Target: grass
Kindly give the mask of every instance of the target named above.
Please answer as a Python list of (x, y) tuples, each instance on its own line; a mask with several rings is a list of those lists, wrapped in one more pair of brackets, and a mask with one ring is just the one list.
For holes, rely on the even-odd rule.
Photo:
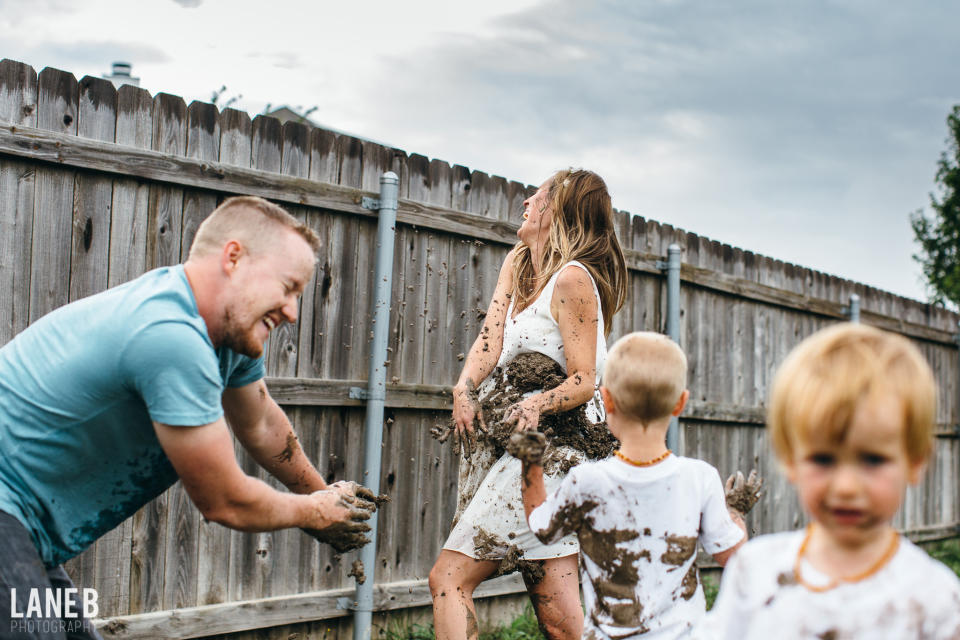
[[(493, 629), (480, 634), (479, 640), (544, 640), (544, 636), (540, 633), (535, 615), (532, 606), (528, 604), (521, 615), (508, 624)], [(435, 636), (432, 623), (427, 625), (417, 624), (411, 624), (402, 620), (390, 623), (385, 629), (382, 629), (379, 637), (383, 640), (433, 640)]]
[(954, 538), (954, 539), (938, 542), (930, 546), (926, 549), (930, 556), (946, 565), (960, 577), (960, 538)]

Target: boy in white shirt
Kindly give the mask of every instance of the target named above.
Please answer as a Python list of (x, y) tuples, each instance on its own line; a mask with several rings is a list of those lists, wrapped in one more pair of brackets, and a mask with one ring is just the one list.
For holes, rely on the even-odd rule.
[(890, 524), (902, 501), (907, 483), (917, 483), (932, 449), (936, 386), (929, 367), (919, 351), (905, 338), (862, 325), (843, 324), (816, 333), (795, 348), (776, 375), (770, 398), (768, 425), (774, 448), (811, 521), (805, 530), (761, 536), (740, 550), (725, 570), (718, 599), (698, 634), (705, 638), (756, 639), (960, 639), (960, 580), (948, 569), (898, 534)]
[[(570, 533), (577, 533), (581, 549), (581, 572), (586, 612), (583, 638), (596, 639), (639, 637), (660, 639), (684, 637), (704, 615), (705, 603), (695, 564), (698, 541), (721, 565), (747, 539), (743, 515), (727, 508), (718, 470), (703, 461), (675, 456), (664, 445), (670, 418), (680, 414), (689, 396), (686, 386), (686, 358), (679, 346), (664, 335), (647, 332), (630, 334), (617, 342), (609, 353), (600, 389), (610, 430), (622, 443), (615, 457), (574, 467), (556, 492), (546, 497), (542, 477), (543, 434), (532, 430), (513, 435), (508, 450), (523, 461), (522, 492), (528, 525), (546, 545)], [(756, 500), (760, 483), (753, 473), (746, 484), (741, 473), (734, 492), (748, 510)]]

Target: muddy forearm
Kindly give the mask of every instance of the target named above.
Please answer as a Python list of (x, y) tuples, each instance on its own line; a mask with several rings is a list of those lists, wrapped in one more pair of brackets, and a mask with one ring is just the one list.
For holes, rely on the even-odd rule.
[(595, 375), (591, 373), (584, 374), (578, 372), (569, 377), (563, 383), (552, 389), (533, 396), (527, 400), (535, 400), (541, 413), (546, 414), (560, 413), (581, 406), (590, 400), (594, 394), (594, 387)]
[(257, 463), (286, 486), (291, 492), (304, 494), (327, 488), (325, 481), (304, 453), (289, 421), (278, 407), (274, 412), (269, 413), (258, 426), (247, 431), (240, 441)]
[(476, 339), (467, 356), (466, 361), (457, 382), (456, 387), (465, 386), (468, 380), (472, 381), (475, 387), (489, 376), (494, 369), (502, 348), (502, 332), (493, 331), (486, 323)]

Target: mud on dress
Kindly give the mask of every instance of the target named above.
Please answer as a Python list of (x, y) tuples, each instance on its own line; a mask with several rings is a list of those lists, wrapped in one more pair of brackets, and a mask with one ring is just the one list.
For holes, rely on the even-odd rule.
[[(578, 553), (579, 546), (575, 535), (570, 535), (553, 544), (543, 545), (531, 532), (525, 518), (520, 486), (521, 480), (521, 462), (506, 452), (497, 460), (491, 447), (477, 449), (470, 458), (461, 456), (458, 481), (458, 500), (453, 528), (443, 547), (479, 560), (500, 560), (519, 551), (521, 560), (542, 560), (563, 557)], [(598, 381), (606, 356), (606, 344), (601, 303), (596, 285), (586, 268), (580, 262), (570, 261), (554, 274), (531, 305), (513, 317), (514, 304), (511, 300), (504, 323), (503, 346), (496, 368), (502, 369), (520, 353), (536, 352), (548, 356), (565, 368), (566, 362), (559, 326), (549, 310), (558, 275), (566, 268), (582, 268), (590, 277), (597, 303), (598, 317), (596, 355), (596, 368)], [(544, 458), (568, 460), (566, 465), (544, 465), (544, 487), (548, 495), (557, 489), (565, 475), (561, 467), (568, 469), (586, 459), (586, 454), (571, 447), (548, 444)], [(595, 424), (603, 421), (604, 415), (599, 395), (596, 391), (585, 407), (586, 418)], [(481, 399), (490, 392), (497, 381), (492, 373), (477, 389)]]

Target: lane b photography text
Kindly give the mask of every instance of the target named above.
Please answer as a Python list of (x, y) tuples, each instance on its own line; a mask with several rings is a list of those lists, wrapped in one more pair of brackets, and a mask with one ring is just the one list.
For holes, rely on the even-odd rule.
[(55, 588), (45, 587), (26, 590), (10, 589), (10, 631), (22, 633), (63, 633), (78, 632), (90, 625), (99, 612), (97, 590), (92, 588)]

